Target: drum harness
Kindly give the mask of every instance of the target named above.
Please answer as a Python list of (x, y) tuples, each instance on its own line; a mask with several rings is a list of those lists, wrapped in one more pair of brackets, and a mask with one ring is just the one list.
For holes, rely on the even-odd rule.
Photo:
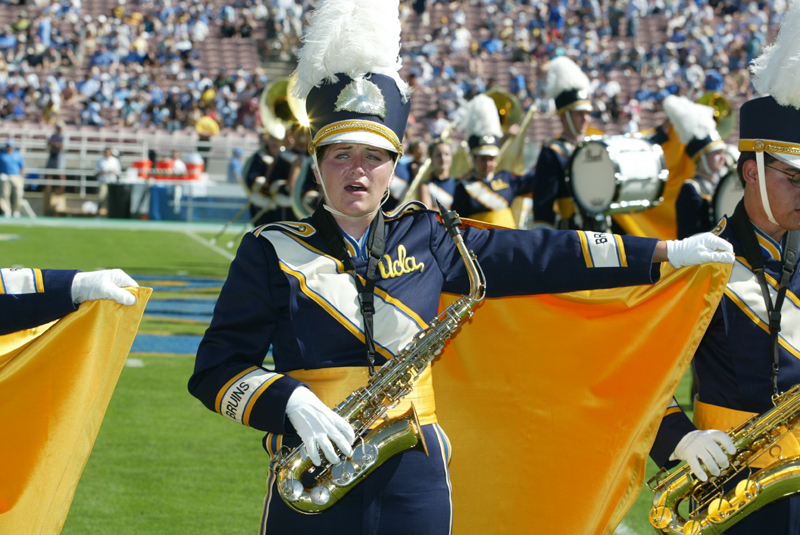
[(769, 292), (761, 249), (756, 236), (755, 231), (745, 210), (743, 199), (737, 206), (731, 219), (732, 228), (744, 251), (745, 258), (752, 268), (759, 282), (769, 318), (769, 323), (768, 327), (770, 336), (772, 359), (771, 379), (774, 396), (780, 395), (778, 387), (779, 357), (779, 342), (778, 338), (781, 327), (781, 310), (790, 281), (797, 265), (798, 248), (800, 240), (800, 231), (787, 231), (781, 271), (781, 276), (776, 299), (773, 305)]
[(352, 259), (348, 253), (341, 230), (331, 214), (323, 209), (322, 202), (312, 216), (312, 221), (321, 234), (334, 256), (344, 264), (346, 270), (352, 272), (358, 292), (360, 309), (364, 322), (364, 333), (370, 377), (375, 373), (374, 365), (376, 352), (374, 342), (374, 328), (373, 317), (375, 313), (374, 296), (375, 281), (379, 261), (385, 250), (385, 225), (382, 210), (378, 210), (375, 218), (370, 226), (367, 238), (366, 245), (369, 252), (369, 260), (364, 284), (355, 269)]

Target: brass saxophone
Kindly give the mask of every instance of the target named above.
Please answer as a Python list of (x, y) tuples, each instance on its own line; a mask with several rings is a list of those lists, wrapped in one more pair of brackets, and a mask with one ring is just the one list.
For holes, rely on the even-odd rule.
[(277, 484), (280, 496), (291, 509), (304, 514), (318, 514), (330, 508), (373, 471), (390, 458), (406, 450), (418, 449), (428, 453), (414, 405), (400, 417), (389, 418), (370, 430), (370, 426), (380, 419), (412, 390), (412, 383), (442, 350), (446, 341), (456, 332), (464, 319), (472, 316), (472, 310), (485, 296), (485, 278), (474, 253), (468, 251), (457, 226), (461, 223), (456, 212), (440, 207), (443, 222), (454, 241), (467, 269), (471, 292), (451, 305), (432, 321), (427, 329), (418, 333), (394, 358), (387, 361), (369, 380), (367, 385), (354, 392), (333, 410), (352, 425), (356, 436), (351, 458), (340, 455), (341, 463), (332, 466), (323, 455), (321, 466), (317, 467), (306, 456), (302, 445), (291, 450), (283, 450), (277, 454), (271, 468), (277, 474)]
[[(729, 457), (730, 466), (715, 477), (711, 476), (707, 482), (698, 481), (687, 464), (669, 475), (663, 468), (647, 483), (655, 494), (649, 520), (659, 533), (687, 535), (698, 535), (723, 533), (759, 509), (779, 499), (800, 492), (800, 456), (783, 458), (778, 441), (800, 423), (800, 384), (773, 398), (774, 407), (759, 416), (754, 416), (728, 432), (738, 451)], [(754, 473), (750, 464), (765, 453), (779, 460), (775, 463)], [(734, 488), (726, 494), (722, 487), (745, 470), (751, 474)], [(688, 519), (679, 512), (679, 506), (688, 500)]]

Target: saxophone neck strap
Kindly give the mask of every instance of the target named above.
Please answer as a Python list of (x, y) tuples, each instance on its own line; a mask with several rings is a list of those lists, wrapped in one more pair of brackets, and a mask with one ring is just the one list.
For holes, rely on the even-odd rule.
[(770, 345), (772, 360), (771, 378), (774, 396), (779, 394), (778, 383), (779, 361), (779, 341), (778, 336), (781, 329), (781, 311), (785, 296), (793, 274), (796, 269), (800, 244), (800, 231), (788, 231), (783, 249), (783, 258), (777, 295), (774, 306), (769, 292), (769, 288), (766, 278), (762, 253), (752, 224), (747, 214), (742, 199), (737, 206), (731, 219), (732, 227), (737, 238), (742, 245), (746, 261), (751, 265), (759, 283), (768, 314), (769, 323)]
[(355, 267), (347, 249), (342, 231), (330, 212), (324, 209), (321, 203), (312, 215), (312, 221), (321, 234), (327, 245), (336, 258), (344, 264), (346, 270), (352, 272), (358, 292), (359, 304), (364, 323), (364, 332), (367, 351), (367, 358), (370, 375), (374, 373), (374, 365), (376, 354), (374, 339), (374, 324), (373, 320), (375, 312), (374, 293), (378, 264), (385, 250), (385, 225), (382, 210), (378, 211), (369, 229), (366, 244), (369, 256), (364, 284), (356, 272)]

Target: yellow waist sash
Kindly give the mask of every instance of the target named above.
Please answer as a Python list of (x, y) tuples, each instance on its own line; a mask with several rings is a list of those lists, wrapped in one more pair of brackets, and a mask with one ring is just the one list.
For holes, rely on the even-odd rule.
[(505, 208), (507, 209), (482, 212), (470, 215), (469, 218), (490, 223), (496, 225), (514, 229), (516, 226), (511, 208)]
[[(743, 422), (758, 414), (707, 404), (695, 399), (694, 416), (694, 425), (702, 430), (715, 429), (726, 431), (739, 425)], [(800, 430), (796, 427), (792, 432), (786, 435), (777, 443), (781, 448), (781, 456), (785, 458), (800, 455)], [(757, 468), (764, 468), (780, 460), (765, 452), (750, 465)]]
[[(310, 370), (295, 370), (285, 374), (308, 385), (312, 391), (319, 397), (326, 406), (333, 408), (344, 400), (354, 391), (367, 385), (369, 378), (368, 367), (336, 367)], [(437, 423), (435, 412), (435, 402), (432, 379), (431, 366), (428, 366), (414, 383), (412, 392), (405, 396), (397, 406), (387, 412), (387, 417), (396, 417), (407, 411), (413, 402), (416, 409), (421, 425)]]

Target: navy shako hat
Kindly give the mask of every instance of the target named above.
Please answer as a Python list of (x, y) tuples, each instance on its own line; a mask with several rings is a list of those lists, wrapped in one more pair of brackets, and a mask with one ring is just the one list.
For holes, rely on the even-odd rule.
[(782, 106), (770, 95), (745, 102), (740, 109), (740, 134), (739, 151), (769, 152), (779, 159), (800, 169), (800, 109), (790, 106)]
[(303, 46), (298, 54), (297, 82), (292, 95), (306, 100), (306, 108), (311, 130), (310, 152), (315, 155), (317, 147), (334, 143), (359, 143), (381, 148), (400, 154), (404, 152), (402, 142), (410, 109), (408, 84), (401, 78), (399, 0), (317, 0), (303, 38)]
[(470, 153), (476, 156), (482, 155), (493, 156), (499, 155), (500, 147), (500, 138), (493, 135), (484, 135), (480, 136), (476, 135), (470, 135), (467, 141)]
[(345, 74), (337, 73), (338, 82), (332, 83), (325, 83), (310, 90), (306, 98), (306, 108), (309, 120), (312, 140), (308, 148), (313, 152), (320, 146), (334, 143), (353, 142), (377, 146), (393, 152), (403, 153), (402, 142), (410, 110), (410, 100), (403, 97), (394, 79), (382, 74), (368, 74), (354, 79)]
[(688, 157), (696, 163), (700, 156), (712, 151), (725, 148), (725, 143), (721, 138), (718, 132), (715, 130), (709, 135), (702, 138), (694, 138), (686, 144), (685, 150)]
[(559, 114), (568, 111), (592, 111), (593, 109), (587, 90), (579, 89), (572, 89), (562, 92), (554, 98), (557, 110)]
[(593, 109), (589, 96), (590, 82), (587, 76), (576, 63), (566, 56), (559, 56), (549, 61), (545, 91), (546, 97), (554, 99), (558, 113), (562, 114), (568, 111), (592, 111)]

